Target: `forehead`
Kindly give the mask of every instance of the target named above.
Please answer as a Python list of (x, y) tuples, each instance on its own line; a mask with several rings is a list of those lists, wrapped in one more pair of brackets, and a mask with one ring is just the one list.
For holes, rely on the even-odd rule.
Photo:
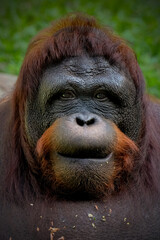
[(120, 71), (117, 67), (113, 66), (111, 66), (107, 60), (104, 57), (100, 56), (95, 57), (83, 56), (78, 56), (76, 57), (72, 57), (64, 60), (60, 63), (55, 64), (49, 67), (46, 70), (43, 74), (41, 83), (43, 86), (47, 84), (52, 85), (52, 87), (55, 85), (67, 84), (74, 83), (86, 87), (88, 87), (92, 85), (96, 85), (105, 84), (109, 85), (111, 84), (118, 88), (123, 86), (127, 83), (132, 85), (133, 83), (126, 74)]
[(86, 74), (96, 74), (104, 72), (106, 69), (110, 67), (109, 63), (105, 60), (105, 58), (100, 56), (94, 57), (80, 56), (82, 57), (77, 57), (66, 59), (63, 63), (64, 68), (65, 68), (69, 71), (75, 73), (88, 75)]

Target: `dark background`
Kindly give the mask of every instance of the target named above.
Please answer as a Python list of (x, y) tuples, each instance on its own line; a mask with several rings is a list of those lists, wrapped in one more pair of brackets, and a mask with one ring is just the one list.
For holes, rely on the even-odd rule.
[(32, 37), (42, 29), (50, 24), (55, 19), (62, 17), (71, 12), (83, 12), (96, 17), (100, 23), (110, 26), (114, 31), (116, 33), (125, 39), (128, 43), (135, 51), (141, 68), (145, 77), (147, 85), (147, 91), (151, 94), (160, 97), (160, 0), (103, 0), (95, 1), (79, 0), (71, 1), (60, 0), (56, 1), (52, 0), (30, 0), (26, 1), (22, 0), (1, 0), (0, 9), (0, 72), (10, 73), (18, 75), (28, 44)]

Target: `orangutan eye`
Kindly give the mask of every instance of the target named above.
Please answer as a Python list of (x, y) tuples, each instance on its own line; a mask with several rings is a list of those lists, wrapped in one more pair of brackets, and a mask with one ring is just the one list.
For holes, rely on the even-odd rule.
[(71, 91), (66, 91), (62, 93), (60, 97), (62, 100), (76, 99), (75, 98), (75, 94)]
[(104, 100), (108, 97), (107, 96), (105, 92), (98, 92), (100, 93), (96, 93), (94, 97), (98, 100)]

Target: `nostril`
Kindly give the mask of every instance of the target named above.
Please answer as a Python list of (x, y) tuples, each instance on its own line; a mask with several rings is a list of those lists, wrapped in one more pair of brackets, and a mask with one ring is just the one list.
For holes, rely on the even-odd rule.
[(81, 117), (76, 117), (76, 123), (80, 126), (82, 126), (87, 125), (87, 126), (91, 125), (95, 123), (95, 118), (89, 118), (91, 119), (86, 118), (88, 119), (84, 119)]
[(84, 126), (85, 123), (84, 120), (83, 120), (78, 117), (77, 116), (76, 121), (79, 126)]
[(87, 126), (88, 125), (91, 125), (95, 123), (95, 118), (92, 118), (86, 121)]

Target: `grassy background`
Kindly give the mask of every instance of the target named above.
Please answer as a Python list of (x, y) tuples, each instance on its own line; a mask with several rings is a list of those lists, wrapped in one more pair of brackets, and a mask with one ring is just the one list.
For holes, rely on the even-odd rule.
[(30, 0), (26, 1), (22, 0), (6, 0), (1, 2), (0, 11), (0, 72), (4, 72), (14, 74), (18, 74), (29, 42), (35, 34), (45, 27), (49, 25), (52, 21), (65, 15), (68, 13), (77, 11), (80, 12), (84, 12), (94, 16), (98, 19), (100, 23), (110, 26), (115, 32), (128, 41), (129, 45), (133, 48), (136, 53), (139, 63), (145, 77), (148, 91), (155, 96), (160, 97), (160, 0), (136, 0), (132, 1), (126, 0), (102, 0), (96, 1), (92, 0), (86, 1), (88, 0), (57, 0), (59, 1), (51, 0)]

